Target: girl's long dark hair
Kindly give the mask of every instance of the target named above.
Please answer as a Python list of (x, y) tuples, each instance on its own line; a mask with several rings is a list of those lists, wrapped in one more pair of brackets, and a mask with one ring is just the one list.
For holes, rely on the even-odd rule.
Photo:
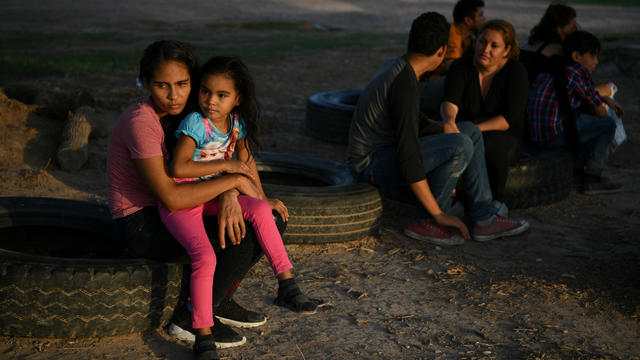
[(257, 138), (258, 130), (258, 123), (260, 115), (259, 106), (256, 99), (255, 86), (253, 79), (246, 65), (240, 59), (236, 57), (216, 56), (208, 60), (202, 67), (200, 71), (201, 79), (208, 75), (224, 74), (230, 77), (234, 83), (235, 88), (239, 95), (240, 99), (240, 105), (233, 111), (237, 111), (244, 121), (246, 126), (246, 142), (249, 153), (252, 156), (254, 152), (259, 151), (259, 143)]
[(177, 141), (175, 133), (180, 122), (184, 117), (184, 114), (193, 110), (197, 105), (197, 91), (193, 91), (193, 87), (199, 83), (198, 74), (198, 62), (192, 46), (183, 42), (171, 40), (161, 40), (153, 43), (146, 48), (140, 61), (139, 80), (143, 83), (150, 81), (158, 67), (167, 61), (175, 61), (183, 64), (187, 67), (190, 77), (192, 90), (184, 110), (181, 115), (173, 116), (165, 116), (160, 120), (165, 136), (165, 145), (171, 154), (175, 146)]
[(567, 5), (555, 3), (549, 5), (539, 23), (532, 28), (527, 42), (531, 45), (539, 41), (550, 43), (561, 43), (562, 41), (557, 32), (557, 28), (565, 26), (573, 19), (576, 17), (576, 13), (575, 9)]

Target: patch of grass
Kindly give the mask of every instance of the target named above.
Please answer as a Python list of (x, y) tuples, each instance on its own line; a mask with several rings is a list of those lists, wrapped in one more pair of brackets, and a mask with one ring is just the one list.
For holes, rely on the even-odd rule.
[(211, 24), (207, 27), (216, 28), (238, 29), (259, 30), (296, 30), (300, 28), (301, 24), (296, 23), (276, 22), (258, 22), (254, 23), (246, 23), (224, 24)]
[(131, 35), (117, 32), (101, 32), (89, 33), (85, 32), (69, 33), (49, 33), (31, 32), (28, 31), (24, 32), (14, 32), (4, 33), (0, 39), (0, 48), (5, 49), (33, 49), (37, 47), (49, 47), (53, 44), (64, 44), (65, 46), (72, 47), (77, 44), (85, 44), (88, 42), (99, 44), (127, 44), (136, 42), (139, 39)]
[(565, 0), (561, 2), (570, 5), (576, 4), (585, 5), (591, 5), (612, 6), (636, 7), (640, 7), (640, 0)]
[(96, 73), (103, 73), (135, 69), (138, 63), (140, 54), (132, 52), (121, 52), (101, 51), (103, 52), (86, 53), (82, 53), (70, 55), (66, 54), (53, 55), (45, 54), (23, 54), (16, 52), (5, 52), (0, 57), (0, 74), (9, 76), (13, 75), (28, 76), (41, 76), (65, 74), (74, 75), (90, 75)]
[(368, 33), (302, 31), (271, 31), (264, 33), (259, 33), (243, 31), (238, 31), (229, 35), (236, 40), (220, 45), (213, 49), (204, 46), (199, 53), (206, 57), (222, 53), (247, 58), (275, 58), (299, 52), (306, 52), (353, 49), (360, 50), (369, 48), (373, 50), (382, 46), (388, 48), (397, 45), (399, 52), (404, 48), (407, 34), (384, 33), (380, 34)]
[(406, 40), (406, 34), (390, 33), (370, 33), (339, 31), (304, 31), (296, 26), (295, 30), (287, 24), (260, 23), (231, 28), (220, 25), (215, 37), (220, 41), (212, 41), (210, 26), (204, 27), (185, 33), (154, 34), (154, 38), (146, 39), (116, 32), (83, 34), (65, 33), (13, 33), (0, 35), (0, 47), (3, 51), (0, 55), (0, 75), (37, 77), (64, 74), (74, 76), (89, 76), (100, 73), (104, 74), (116, 71), (135, 72), (144, 44), (158, 38), (177, 38), (194, 44), (199, 58), (204, 60), (212, 56), (221, 54), (237, 56), (248, 59), (272, 59), (302, 52), (315, 52), (371, 49), (373, 51), (393, 49), (403, 52)]
[(609, 33), (611, 34), (606, 34), (602, 36), (602, 41), (611, 42), (615, 41), (636, 40), (636, 41), (640, 40), (640, 33)]

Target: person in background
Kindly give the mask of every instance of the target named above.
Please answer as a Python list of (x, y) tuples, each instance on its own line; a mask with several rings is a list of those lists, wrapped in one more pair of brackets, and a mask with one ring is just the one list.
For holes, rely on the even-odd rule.
[[(600, 50), (600, 42), (593, 34), (583, 31), (575, 31), (567, 36), (562, 46), (565, 52), (565, 60), (569, 65), (565, 67), (564, 72), (566, 79), (564, 87), (565, 94), (560, 94), (567, 97), (571, 108), (568, 117), (560, 108), (554, 77), (548, 73), (540, 73), (532, 85), (527, 106), (527, 115), (532, 142), (539, 148), (563, 148), (569, 145), (578, 148), (573, 151), (578, 155), (574, 165), (574, 172), (578, 181), (578, 190), (588, 194), (593, 194), (620, 191), (620, 185), (610, 182), (601, 176), (606, 159), (627, 138), (620, 118), (624, 113), (622, 107), (609, 96), (602, 97), (596, 90), (592, 75), (598, 63), (598, 54)], [(575, 134), (569, 131), (574, 128)], [(578, 136), (573, 140), (571, 136)]]
[(519, 48), (514, 28), (511, 24), (503, 20), (492, 20), (485, 23), (478, 35), (473, 54), (457, 60), (451, 67), (447, 76), (444, 100), (441, 105), (441, 115), (446, 133), (455, 133), (461, 131), (458, 127), (458, 122), (471, 121), (482, 131), (486, 157), (486, 165), (493, 196), (497, 201), (504, 202), (505, 188), (509, 166), (518, 162), (524, 149), (524, 127), (527, 97), (529, 88), (526, 70), (518, 60)]
[[(403, 232), (411, 238), (440, 245), (459, 245), (471, 237), (477, 241), (486, 241), (502, 237), (518, 235), (529, 228), (527, 221), (517, 221), (498, 214), (498, 208), (494, 205), (486, 171), (482, 136), (477, 126), (468, 122), (458, 124), (465, 132), (443, 134), (442, 129), (425, 134), (421, 130), (419, 79), (423, 74), (436, 68), (444, 58), (449, 27), (443, 15), (430, 11), (421, 15), (412, 22), (406, 53), (383, 66), (370, 81), (359, 98), (350, 129), (348, 145), (348, 163), (355, 177), (360, 181), (382, 186), (407, 183), (419, 203)], [(474, 225), (471, 235), (463, 220), (448, 214), (452, 203), (452, 193), (461, 176), (464, 182), (469, 213)]]
[(480, 0), (460, 0), (454, 5), (453, 16), (454, 23), (450, 24), (450, 30), (447, 45), (447, 50), (443, 61), (434, 71), (429, 73), (430, 80), (443, 76), (450, 67), (454, 60), (460, 58), (467, 52), (474, 41), (477, 31), (480, 30), (486, 19), (484, 15), (484, 1)]
[(459, 0), (454, 7), (453, 14), (454, 23), (450, 24), (447, 48), (443, 62), (434, 70), (429, 72), (422, 76), (421, 89), (421, 111), (435, 119), (438, 115), (438, 111), (444, 95), (446, 73), (453, 61), (461, 57), (469, 50), (475, 39), (476, 32), (481, 28), (485, 21), (484, 10), (483, 12), (484, 1), (480, 0)]

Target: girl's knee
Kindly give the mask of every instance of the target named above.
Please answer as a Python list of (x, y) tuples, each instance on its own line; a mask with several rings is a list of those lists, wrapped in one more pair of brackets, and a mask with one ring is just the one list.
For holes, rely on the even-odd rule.
[(243, 211), (246, 215), (247, 220), (254, 219), (259, 219), (265, 217), (272, 217), (272, 211), (271, 207), (267, 201), (255, 198), (251, 198), (250, 200), (246, 202), (246, 207), (243, 207)]
[(198, 270), (213, 274), (217, 263), (217, 259), (215, 253), (212, 248), (211, 251), (198, 251), (190, 254), (192, 269), (194, 271)]

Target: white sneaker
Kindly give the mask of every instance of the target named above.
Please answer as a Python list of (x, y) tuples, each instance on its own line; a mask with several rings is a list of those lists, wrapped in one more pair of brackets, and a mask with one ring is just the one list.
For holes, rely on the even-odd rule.
[(171, 336), (173, 336), (179, 340), (187, 341), (191, 342), (195, 342), (195, 335), (188, 331), (183, 329), (172, 322), (168, 327), (167, 330), (167, 334)]

